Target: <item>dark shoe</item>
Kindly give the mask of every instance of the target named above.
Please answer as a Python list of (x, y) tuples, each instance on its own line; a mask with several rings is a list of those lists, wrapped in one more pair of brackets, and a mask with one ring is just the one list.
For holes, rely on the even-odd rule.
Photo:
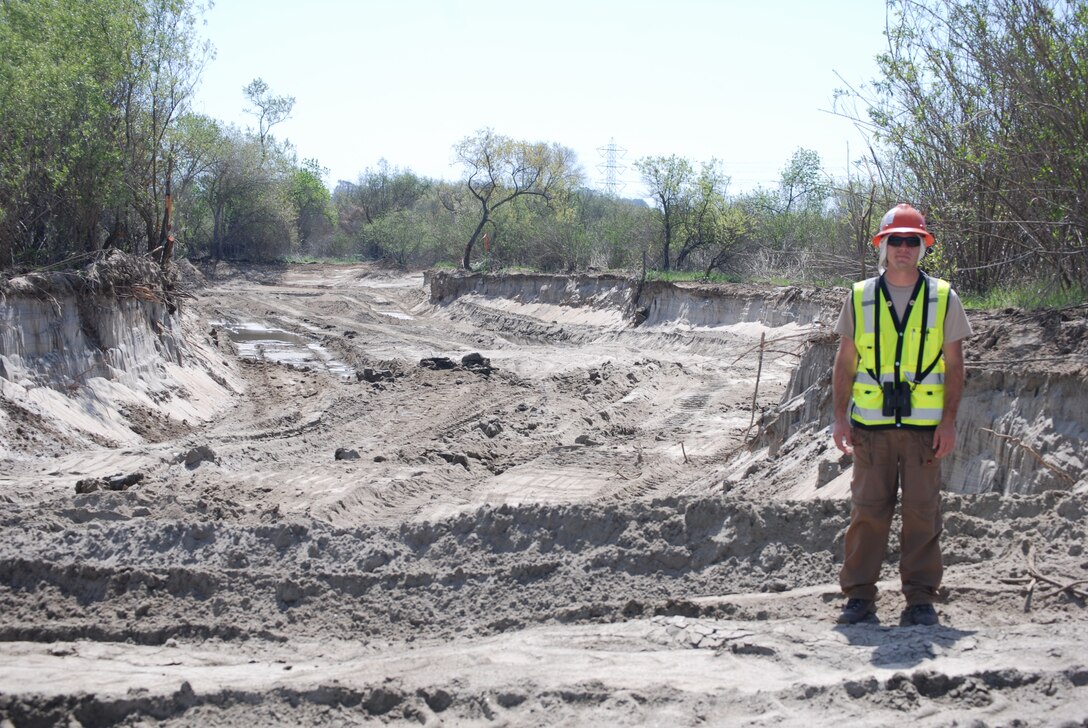
[(838, 624), (855, 624), (865, 619), (874, 612), (874, 601), (857, 598), (849, 598), (837, 620)]
[(904, 620), (907, 625), (928, 626), (934, 626), (939, 625), (939, 618), (932, 604), (924, 603), (908, 606), (904, 613)]

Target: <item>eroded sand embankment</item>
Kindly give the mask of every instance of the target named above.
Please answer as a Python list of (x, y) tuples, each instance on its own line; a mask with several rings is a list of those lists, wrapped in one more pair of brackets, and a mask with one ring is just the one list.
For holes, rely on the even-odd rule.
[[(796, 337), (794, 326), (805, 328), (805, 344), (778, 408), (761, 416), (763, 430), (755, 442), (763, 446), (724, 471), (724, 480), (757, 483), (756, 473), (768, 475), (774, 483), (793, 481), (785, 493), (800, 497), (837, 480), (826, 492), (841, 496), (849, 476), (849, 460), (827, 457), (828, 438), (820, 435), (831, 423), (830, 376), (837, 338), (831, 332), (844, 292), (793, 287), (711, 286), (650, 282), (641, 287), (632, 279), (609, 276), (558, 277), (523, 274), (497, 276), (445, 272), (428, 275), (432, 301), (439, 303), (483, 299), (502, 310), (544, 306), (606, 311), (618, 326), (639, 325), (639, 332), (709, 330), (755, 322), (769, 329), (771, 342)], [(969, 371), (957, 425), (959, 440), (956, 452), (945, 462), (943, 473), (948, 491), (964, 493), (1035, 493), (1050, 490), (1088, 491), (1088, 388), (1084, 387), (1088, 363), (1088, 329), (1084, 310), (1064, 315), (1017, 316), (1014, 330), (993, 314), (973, 315), (977, 332), (966, 348)], [(822, 461), (824, 465), (817, 477), (773, 464), (777, 456), (795, 452), (802, 462)]]

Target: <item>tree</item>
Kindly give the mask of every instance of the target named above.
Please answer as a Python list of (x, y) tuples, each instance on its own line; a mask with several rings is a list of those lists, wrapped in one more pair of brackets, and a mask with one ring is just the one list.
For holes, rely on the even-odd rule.
[(819, 156), (815, 151), (798, 148), (781, 171), (778, 184), (773, 188), (760, 188), (738, 200), (745, 208), (752, 222), (752, 237), (757, 243), (751, 257), (750, 272), (763, 277), (785, 274), (803, 281), (813, 273), (813, 258), (824, 256), (836, 233), (828, 205), (831, 188), (822, 170)]
[(5, 263), (55, 261), (76, 252), (89, 253), (109, 244), (137, 252), (159, 240), (162, 196), (169, 164), (171, 131), (190, 94), (208, 46), (196, 42), (195, 28), (199, 7), (189, 0), (88, 0), (76, 3), (53, 0), (0, 3), (0, 253)]
[(328, 171), (321, 167), (316, 159), (303, 160), (300, 166), (292, 171), (290, 185), (290, 195), (296, 217), (297, 240), (300, 248), (305, 248), (315, 235), (321, 231), (330, 227), (336, 218), (331, 203), (331, 196), (322, 179)]
[(371, 224), (386, 213), (397, 210), (409, 209), (424, 195), (431, 185), (430, 181), (423, 178), (406, 169), (402, 170), (389, 164), (385, 159), (380, 159), (376, 170), (367, 169), (360, 177), (357, 185), (344, 185), (343, 194), (349, 196), (344, 200), (358, 207), (366, 223)]
[(671, 246), (677, 230), (681, 223), (680, 211), (688, 202), (692, 187), (695, 182), (694, 171), (690, 162), (674, 155), (667, 157), (646, 157), (636, 161), (636, 165), (660, 213), (663, 237), (662, 250), (662, 267), (666, 272), (671, 269)]
[(681, 233), (681, 247), (676, 256), (675, 267), (681, 270), (691, 254), (702, 249), (711, 248), (734, 236), (725, 234), (729, 228), (727, 217), (730, 207), (725, 199), (730, 178), (723, 173), (717, 160), (712, 158), (708, 163), (703, 164), (699, 174), (685, 198), (682, 208)]
[(623, 199), (607, 194), (595, 193), (583, 190), (581, 204), (582, 218), (591, 240), (590, 264), (607, 268), (633, 268), (641, 264), (642, 251), (650, 249), (654, 238), (653, 210), (641, 199)]
[(799, 147), (791, 157), (785, 168), (781, 169), (779, 188), (780, 212), (786, 214), (797, 212), (821, 212), (829, 193), (829, 187), (822, 169), (821, 160), (817, 152)]
[(101, 214), (121, 197), (121, 157), (116, 145), (117, 131), (113, 110), (127, 59), (110, 45), (115, 41), (127, 49), (138, 31), (135, 22), (124, 14), (139, 9), (131, 3), (106, 0), (72, 4), (60, 2), (0, 3), (0, 207), (4, 255), (13, 265), (17, 255), (41, 261), (98, 248)]
[(405, 209), (398, 209), (388, 213), (366, 228), (364, 235), (371, 248), (382, 251), (382, 256), (400, 266), (406, 266), (418, 258), (422, 252), (432, 250), (435, 246), (436, 226), (421, 212)]
[(900, 0), (893, 8), (887, 52), (877, 58), (882, 75), (864, 100), (878, 140), (887, 146), (908, 171), (912, 187), (898, 192), (922, 205), (939, 240), (956, 243), (945, 250), (954, 256), (962, 288), (984, 290), (1012, 279), (1035, 278), (1062, 286), (1088, 286), (1088, 119), (1088, 1), (1075, 0)]
[(582, 179), (573, 151), (557, 144), (535, 143), (514, 140), (497, 134), (492, 129), (484, 129), (465, 139), (455, 146), (455, 154), (466, 170), (464, 185), (479, 205), (480, 219), (464, 248), (461, 263), (463, 269), (471, 269), (471, 254), (474, 246), (492, 220), (495, 211), (514, 200), (527, 196), (536, 197), (548, 201), (573, 189)]
[(715, 269), (736, 273), (737, 268), (733, 263), (734, 258), (738, 252), (747, 242), (753, 226), (751, 220), (742, 205), (729, 201), (716, 217), (715, 245), (705, 271), (708, 278)]
[(243, 88), (243, 93), (252, 106), (244, 110), (256, 117), (258, 122), (258, 138), (262, 149), (266, 149), (266, 143), (271, 127), (288, 119), (295, 104), (295, 96), (277, 96), (272, 94), (270, 86), (262, 79), (258, 77)]
[[(698, 173), (688, 160), (673, 155), (668, 157), (646, 157), (635, 162), (643, 180), (654, 199), (662, 238), (662, 266), (665, 271), (684, 268), (693, 254), (712, 248), (721, 241), (722, 217), (727, 209), (726, 195), (730, 179), (722, 170), (720, 162), (714, 159), (701, 164)], [(675, 260), (672, 254), (676, 247)]]
[(432, 182), (411, 172), (391, 166), (386, 160), (382, 158), (375, 169), (367, 169), (359, 177), (357, 183), (341, 181), (333, 194), (333, 202), (338, 214), (340, 229), (346, 240), (351, 241), (363, 255), (373, 258), (385, 257), (388, 252), (375, 242), (383, 236), (367, 234), (366, 228), (393, 212), (412, 209), (416, 204), (432, 187)]
[(872, 248), (871, 241), (876, 221), (883, 212), (894, 204), (881, 194), (881, 190), (874, 173), (870, 172), (866, 176), (856, 177), (852, 174), (834, 191), (834, 202), (840, 234), (839, 238), (847, 244), (852, 262), (856, 262), (858, 269), (854, 270), (844, 264), (840, 273), (845, 277), (864, 279), (868, 277), (867, 261)]
[[(120, 102), (124, 135), (119, 142), (124, 147), (125, 185), (131, 200), (131, 208), (143, 224), (147, 248), (163, 243), (167, 235), (162, 214), (165, 190), (169, 188), (176, 155), (174, 130), (180, 117), (186, 112), (203, 64), (210, 52), (207, 42), (199, 42), (196, 33), (197, 18), (187, 3), (176, 0), (150, 0), (138, 15), (137, 40), (129, 50), (129, 65), (121, 87)], [(139, 244), (134, 242), (134, 252), (139, 252)], [(112, 231), (109, 239), (117, 238)]]
[(176, 235), (183, 248), (190, 247), (189, 243), (195, 243), (200, 233), (202, 208), (194, 194), (194, 189), (210, 172), (222, 147), (222, 132), (218, 122), (207, 116), (195, 114), (187, 114), (180, 117), (171, 133), (171, 149), (174, 162), (173, 183), (174, 199), (183, 203), (174, 205), (176, 211), (173, 224)]
[(295, 236), (297, 219), (291, 197), (290, 181), (296, 168), (294, 160), (271, 149), (264, 149), (255, 135), (243, 133), (233, 126), (220, 130), (212, 160), (197, 187), (200, 204), (208, 218), (206, 250), (215, 259), (278, 259), (291, 252)]

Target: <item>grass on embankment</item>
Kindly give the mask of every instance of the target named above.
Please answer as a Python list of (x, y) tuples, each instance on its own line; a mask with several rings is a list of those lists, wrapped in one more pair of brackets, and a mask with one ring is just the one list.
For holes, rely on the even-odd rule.
[(975, 310), (988, 310), (1014, 308), (1029, 310), (1057, 309), (1080, 305), (1088, 302), (1088, 288), (1077, 286), (1066, 288), (1035, 282), (1028, 282), (1017, 285), (994, 289), (982, 294), (960, 294), (965, 308)]

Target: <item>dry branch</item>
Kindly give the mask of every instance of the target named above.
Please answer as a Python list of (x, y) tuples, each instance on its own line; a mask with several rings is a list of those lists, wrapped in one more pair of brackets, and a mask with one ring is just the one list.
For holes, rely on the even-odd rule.
[(1067, 361), (1071, 359), (1088, 359), (1087, 357), (1073, 353), (1060, 356), (1027, 358), (1011, 360), (973, 360), (965, 362), (965, 366), (970, 367), (978, 367), (992, 365), (1011, 365), (1031, 362), (1052, 361)]
[(982, 431), (990, 433), (999, 438), (1008, 440), (1025, 449), (1039, 461), (1039, 463), (1056, 475), (1067, 481), (1071, 485), (1075, 485), (1076, 481), (1073, 477), (1047, 462), (1038, 452), (1018, 438), (1010, 435), (1000, 434), (989, 428), (980, 428)]
[(119, 297), (131, 297), (138, 300), (158, 303), (162, 303), (162, 299), (150, 286), (138, 284), (133, 284), (126, 288), (118, 287), (117, 289)]
[(809, 332), (784, 336), (773, 339), (768, 342), (764, 342), (765, 336), (765, 331), (761, 336), (761, 340), (760, 344), (752, 346), (741, 353), (731, 364), (735, 364), (748, 355), (759, 350), (761, 354), (765, 351), (774, 351), (774, 353), (791, 354), (789, 355), (800, 356), (797, 352), (793, 351), (773, 350), (766, 349), (766, 344), (776, 344), (780, 342), (798, 339), (803, 339), (802, 343), (806, 344), (821, 338), (820, 334), (814, 335)]
[(750, 423), (746, 432), (746, 436), (754, 424), (760, 380), (762, 371), (765, 339), (766, 335), (764, 331), (761, 335), (759, 347), (759, 356), (755, 386), (753, 394), (751, 417)]
[(1048, 598), (1061, 593), (1067, 593), (1071, 596), (1082, 601), (1088, 600), (1088, 591), (1075, 588), (1088, 582), (1088, 580), (1067, 580), (1063, 582), (1047, 576), (1041, 573), (1036, 566), (1035, 559), (1035, 546), (1029, 543), (1025, 558), (1027, 569), (1030, 579), (1027, 586), (1024, 610), (1030, 612), (1032, 599), (1036, 584), (1043, 583), (1051, 586), (1055, 589), (1042, 595), (1042, 598)]

